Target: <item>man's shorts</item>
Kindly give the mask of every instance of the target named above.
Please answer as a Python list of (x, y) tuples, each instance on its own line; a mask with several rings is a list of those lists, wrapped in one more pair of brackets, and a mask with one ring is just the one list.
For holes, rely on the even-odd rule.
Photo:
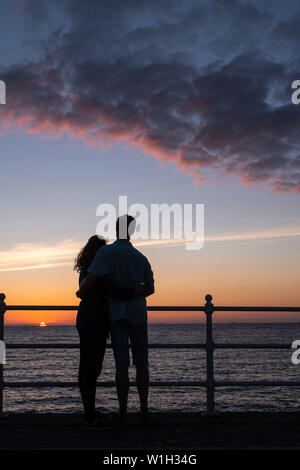
[(125, 319), (121, 319), (112, 322), (110, 328), (111, 337), (115, 361), (117, 366), (122, 365), (130, 365), (129, 346), (129, 341), (131, 346), (133, 359), (133, 364), (137, 365), (141, 364), (148, 365), (148, 345), (147, 322), (139, 323), (133, 323)]

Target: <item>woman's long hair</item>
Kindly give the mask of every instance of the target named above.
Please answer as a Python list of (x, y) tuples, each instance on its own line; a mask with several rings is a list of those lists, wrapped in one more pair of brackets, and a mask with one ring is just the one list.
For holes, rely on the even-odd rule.
[(104, 239), (100, 238), (96, 235), (90, 237), (87, 243), (80, 251), (78, 255), (75, 260), (74, 269), (75, 271), (80, 272), (84, 270), (88, 270), (89, 267), (95, 256), (97, 252), (102, 246), (106, 245), (106, 241)]

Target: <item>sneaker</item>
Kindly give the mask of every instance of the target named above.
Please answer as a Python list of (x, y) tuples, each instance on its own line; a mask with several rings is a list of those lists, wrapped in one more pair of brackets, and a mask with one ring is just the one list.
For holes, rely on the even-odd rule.
[(83, 429), (88, 430), (98, 430), (102, 429), (105, 430), (109, 430), (115, 428), (111, 424), (106, 422), (107, 421), (102, 420), (97, 417), (94, 417), (96, 418), (92, 421), (91, 422), (84, 420), (83, 425)]
[(96, 411), (96, 417), (101, 421), (106, 423), (110, 423), (115, 422), (116, 418), (116, 414), (111, 412), (104, 413), (102, 412)]
[(127, 414), (123, 414), (125, 415), (119, 415), (118, 420), (118, 427), (123, 428), (127, 428), (128, 424), (128, 419)]
[(140, 420), (141, 424), (146, 425), (148, 425), (152, 423), (153, 422), (152, 415), (148, 412), (142, 412), (140, 416)]

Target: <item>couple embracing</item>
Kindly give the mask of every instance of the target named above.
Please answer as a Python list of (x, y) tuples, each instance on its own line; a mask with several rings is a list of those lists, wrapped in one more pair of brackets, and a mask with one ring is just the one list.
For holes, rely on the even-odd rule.
[(133, 362), (136, 368), (136, 383), (139, 395), (142, 420), (146, 422), (148, 418), (148, 391), (149, 385), (147, 318), (146, 297), (154, 293), (154, 279), (150, 264), (146, 257), (133, 247), (129, 240), (134, 231), (136, 222), (134, 218), (127, 214), (118, 218), (116, 224), (116, 231), (117, 241), (107, 246), (105, 240), (95, 236), (91, 237), (76, 259), (75, 268), (79, 273), (79, 289), (76, 294), (81, 300), (78, 311), (76, 325), (79, 334), (80, 342), (79, 385), (84, 409), (84, 428), (97, 428), (106, 426), (106, 421), (97, 414), (95, 407), (96, 386), (97, 380), (101, 372), (108, 337), (110, 334), (116, 366), (116, 385), (119, 404), (120, 420), (121, 424), (127, 424), (127, 406), (129, 386), (128, 370), (130, 365), (129, 342), (132, 350)]

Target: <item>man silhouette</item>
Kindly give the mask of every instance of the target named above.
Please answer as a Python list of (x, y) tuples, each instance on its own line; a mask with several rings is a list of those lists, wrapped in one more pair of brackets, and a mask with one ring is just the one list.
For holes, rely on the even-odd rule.
[(136, 296), (130, 300), (120, 300), (109, 298), (110, 330), (112, 343), (116, 365), (116, 383), (119, 405), (121, 423), (127, 423), (127, 408), (129, 385), (128, 369), (130, 364), (129, 349), (129, 340), (132, 349), (133, 363), (136, 367), (136, 382), (139, 394), (141, 411), (143, 422), (148, 420), (148, 396), (149, 382), (148, 359), (147, 310), (145, 297), (154, 293), (154, 279), (150, 264), (146, 257), (132, 246), (130, 242), (130, 236), (134, 233), (136, 222), (131, 215), (125, 215), (118, 218), (116, 225), (117, 240), (110, 245), (102, 247), (97, 254), (88, 270), (89, 274), (80, 286), (79, 294), (81, 298), (98, 278), (106, 276), (115, 283), (123, 287), (135, 289)]

